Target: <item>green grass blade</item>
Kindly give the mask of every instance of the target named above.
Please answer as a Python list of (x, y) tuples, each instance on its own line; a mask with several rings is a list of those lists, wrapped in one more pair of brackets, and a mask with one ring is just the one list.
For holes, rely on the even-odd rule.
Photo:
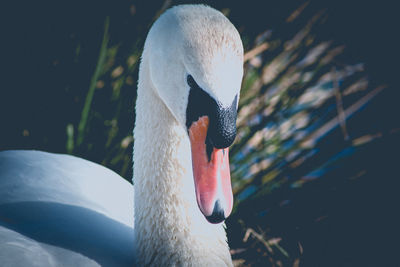
[(102, 69), (103, 69), (107, 53), (107, 46), (109, 39), (109, 32), (108, 34), (109, 26), (109, 17), (107, 17), (105, 22), (103, 38), (97, 63), (96, 68), (91, 80), (90, 85), (82, 112), (80, 121), (78, 126), (77, 147), (81, 145), (84, 139), (85, 133), (87, 126), (88, 118), (96, 86), (96, 82), (97, 82), (101, 74)]

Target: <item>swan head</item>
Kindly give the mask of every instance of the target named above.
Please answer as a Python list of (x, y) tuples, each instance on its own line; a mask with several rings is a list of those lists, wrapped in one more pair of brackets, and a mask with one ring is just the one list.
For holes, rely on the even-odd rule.
[(184, 5), (174, 7), (166, 11), (153, 25), (146, 40), (143, 56), (148, 59), (149, 77), (157, 94), (179, 124), (187, 130), (191, 145), (193, 172), (197, 202), (200, 209), (209, 222), (214, 223), (222, 222), (231, 213), (233, 201), (229, 169), (228, 148), (234, 141), (236, 134), (236, 119), (240, 88), (243, 74), (243, 48), (239, 33), (229, 20), (220, 12), (207, 6), (201, 5)]

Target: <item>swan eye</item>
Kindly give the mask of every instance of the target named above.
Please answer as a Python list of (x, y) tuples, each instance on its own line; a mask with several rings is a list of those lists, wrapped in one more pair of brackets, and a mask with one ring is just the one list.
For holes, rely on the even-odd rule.
[(187, 82), (191, 89), (192, 88), (199, 88), (199, 87), (192, 76), (189, 74), (187, 77)]

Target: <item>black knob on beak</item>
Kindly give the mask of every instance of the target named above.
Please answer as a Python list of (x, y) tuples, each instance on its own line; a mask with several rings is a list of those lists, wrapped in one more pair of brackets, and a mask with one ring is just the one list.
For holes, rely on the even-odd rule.
[(208, 142), (214, 147), (220, 149), (228, 147), (232, 144), (236, 136), (236, 132), (237, 104), (238, 96), (236, 95), (230, 106), (224, 106), (199, 87), (191, 75), (188, 75), (187, 81), (191, 89), (190, 90), (186, 114), (186, 125), (188, 130), (192, 123), (197, 120), (202, 116), (208, 116), (210, 125), (207, 135)]

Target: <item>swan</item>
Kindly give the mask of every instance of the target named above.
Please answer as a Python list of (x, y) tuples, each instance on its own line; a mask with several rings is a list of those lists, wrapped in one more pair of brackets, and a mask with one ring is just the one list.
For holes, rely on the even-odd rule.
[(151, 28), (146, 39), (140, 63), (134, 132), (133, 177), (133, 186), (112, 171), (97, 164), (72, 156), (36, 151), (0, 151), (0, 258), (2, 266), (227, 266), (232, 266), (225, 229), (223, 222), (230, 214), (233, 201), (229, 168), (229, 146), (233, 143), (236, 133), (236, 116), (243, 70), (243, 48), (239, 33), (229, 20), (219, 11), (204, 5), (181, 5), (169, 9), (158, 18)]

